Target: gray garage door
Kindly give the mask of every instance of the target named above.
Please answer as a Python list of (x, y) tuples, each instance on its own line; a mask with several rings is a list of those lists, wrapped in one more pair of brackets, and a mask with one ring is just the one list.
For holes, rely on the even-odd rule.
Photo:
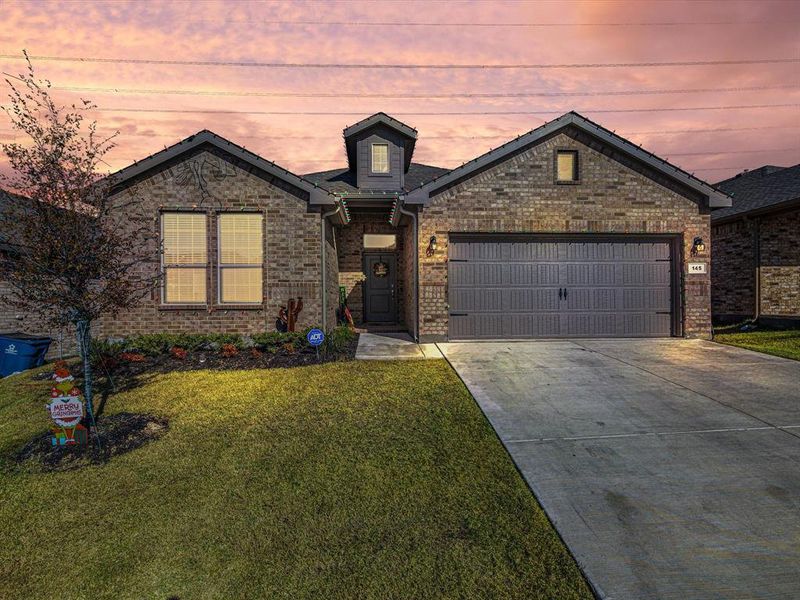
[(450, 239), (448, 270), (449, 308), (449, 339), (489, 339), (551, 337), (603, 337), (668, 336), (672, 335), (672, 267), (669, 241), (644, 241), (625, 238), (599, 241), (588, 239), (552, 240), (532, 238), (493, 238), (487, 235)]

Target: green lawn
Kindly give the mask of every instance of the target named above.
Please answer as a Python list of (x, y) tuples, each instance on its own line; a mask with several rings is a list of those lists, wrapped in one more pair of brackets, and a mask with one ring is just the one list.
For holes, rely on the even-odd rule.
[(791, 359), (800, 360), (800, 330), (787, 330), (783, 331), (769, 330), (758, 330), (746, 332), (742, 332), (735, 328), (727, 328), (720, 331), (715, 331), (714, 340), (718, 342)]
[(164, 437), (102, 465), (71, 472), (45, 474), (21, 470), (8, 458), (33, 435), (46, 429), (47, 382), (34, 382), (24, 374), (0, 382), (0, 598), (285, 598), (592, 598), (577, 568), (463, 385), (444, 361), (349, 362), (282, 370), (176, 373), (158, 376), (138, 388), (111, 398), (108, 411), (149, 412), (169, 418), (171, 427)]

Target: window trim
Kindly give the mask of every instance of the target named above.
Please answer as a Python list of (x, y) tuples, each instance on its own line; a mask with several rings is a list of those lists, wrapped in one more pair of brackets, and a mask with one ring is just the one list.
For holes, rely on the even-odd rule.
[[(264, 290), (264, 274), (266, 253), (265, 248), (265, 224), (266, 220), (263, 211), (220, 211), (215, 214), (216, 226), (216, 242), (215, 246), (216, 258), (216, 305), (228, 309), (232, 307), (261, 308), (264, 304), (266, 297)], [(257, 265), (249, 263), (245, 264), (229, 263), (223, 264), (222, 260), (221, 239), (222, 241), (221, 228), (222, 217), (226, 215), (241, 215), (258, 216), (261, 220), (261, 263)], [(222, 273), (224, 269), (236, 269), (243, 268), (260, 269), (262, 274), (260, 300), (253, 302), (238, 301), (234, 302), (223, 302), (223, 294)]]
[[(205, 308), (209, 303), (209, 287), (210, 260), (208, 235), (209, 231), (209, 213), (199, 210), (168, 209), (159, 211), (159, 217), (160, 249), (159, 253), (161, 278), (160, 293), (160, 307), (168, 309), (178, 309), (186, 307), (190, 309)], [(206, 263), (179, 264), (166, 264), (165, 258), (164, 239), (164, 216), (170, 214), (190, 214), (203, 216), (205, 221), (206, 247)], [(201, 269), (205, 270), (205, 300), (201, 302), (169, 302), (167, 294), (167, 269), (180, 269), (182, 268)]]
[[(556, 148), (554, 151), (554, 182), (558, 185), (577, 185), (581, 183), (581, 174), (580, 155), (579, 150), (572, 148)], [(559, 178), (558, 167), (558, 159), (560, 154), (570, 154), (574, 156), (574, 162), (573, 179), (563, 180)]]
[[(372, 175), (389, 176), (391, 175), (391, 153), (390, 144), (387, 142), (372, 142), (370, 145), (370, 172)], [(377, 146), (386, 146), (386, 171), (375, 171), (374, 148)]]

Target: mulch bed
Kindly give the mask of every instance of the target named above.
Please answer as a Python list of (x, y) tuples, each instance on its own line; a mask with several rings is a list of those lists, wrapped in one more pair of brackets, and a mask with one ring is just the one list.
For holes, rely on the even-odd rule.
[[(191, 351), (183, 358), (178, 358), (169, 353), (156, 356), (143, 356), (141, 361), (115, 360), (113, 364), (99, 364), (95, 366), (96, 375), (102, 378), (108, 370), (112, 377), (123, 375), (127, 377), (150, 373), (166, 373), (176, 371), (186, 371), (206, 369), (221, 370), (239, 370), (298, 367), (330, 362), (354, 360), (358, 343), (358, 337), (356, 334), (346, 347), (337, 352), (321, 353), (318, 359), (315, 350), (307, 346), (292, 352), (282, 349), (272, 352), (244, 349), (232, 356), (224, 356), (218, 351)], [(79, 376), (82, 371), (80, 364), (73, 367), (73, 374)]]
[(136, 449), (151, 441), (158, 439), (169, 429), (167, 419), (148, 414), (118, 413), (103, 417), (98, 423), (98, 429), (102, 450), (98, 450), (95, 437), (92, 433), (88, 445), (52, 446), (51, 441), (51, 433), (47, 431), (34, 438), (23, 447), (14, 458), (19, 466), (36, 471), (43, 472), (69, 471), (104, 462), (115, 456), (121, 455)]

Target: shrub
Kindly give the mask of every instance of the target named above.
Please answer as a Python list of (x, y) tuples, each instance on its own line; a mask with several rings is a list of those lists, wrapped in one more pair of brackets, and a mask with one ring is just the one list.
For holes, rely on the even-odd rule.
[(336, 353), (345, 350), (350, 342), (354, 339), (355, 334), (349, 327), (343, 326), (339, 326), (327, 333), (321, 349), (324, 353)]
[(221, 348), (221, 353), (223, 357), (232, 357), (238, 354), (239, 351), (234, 344), (230, 343), (224, 343)]
[(188, 354), (188, 351), (180, 347), (174, 346), (170, 349), (170, 353), (174, 358), (182, 360), (186, 358)]
[(142, 362), (145, 360), (145, 356), (143, 354), (134, 352), (124, 352), (119, 355), (120, 359), (127, 362)]

